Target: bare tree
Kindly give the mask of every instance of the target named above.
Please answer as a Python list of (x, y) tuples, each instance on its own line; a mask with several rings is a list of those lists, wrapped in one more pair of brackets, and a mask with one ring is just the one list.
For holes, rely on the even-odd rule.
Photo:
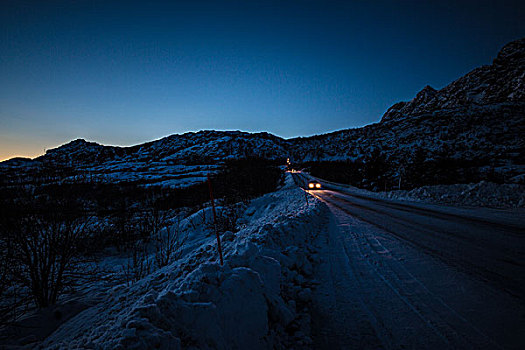
[(217, 216), (216, 228), (219, 233), (223, 233), (227, 231), (235, 232), (237, 227), (237, 222), (240, 216), (239, 209), (236, 204), (228, 204), (230, 205), (225, 205), (218, 211)]
[(13, 268), (14, 270), (13, 262), (13, 258), (12, 241), (9, 235), (3, 235), (0, 239), (0, 250), (2, 257), (0, 260), (0, 297), (4, 297), (12, 282), (13, 278)]
[(16, 320), (22, 314), (21, 309), (27, 308), (28, 304), (32, 300), (22, 293), (21, 287), (17, 282), (17, 276), (19, 276), (20, 269), (14, 260), (14, 256), (12, 236), (3, 231), (0, 240), (0, 253), (1, 257), (0, 262), (0, 326)]
[(19, 281), (29, 289), (36, 305), (41, 308), (55, 304), (66, 287), (72, 287), (79, 276), (79, 270), (81, 246), (88, 236), (88, 226), (89, 220), (84, 218), (60, 218), (56, 216), (48, 216), (44, 217), (35, 215), (23, 219), (20, 228), (20, 232), (14, 238), (15, 251), (14, 258), (15, 263), (20, 269)]
[(125, 198), (121, 198), (116, 205), (115, 213), (113, 219), (113, 240), (118, 250), (121, 251), (131, 248), (135, 241), (135, 237), (133, 237), (134, 228), (132, 224), (132, 213), (127, 202)]
[[(143, 239), (137, 241), (134, 245), (127, 263), (123, 268), (123, 275), (126, 283), (130, 284), (143, 278), (152, 272), (154, 267), (159, 268), (163, 267), (180, 258), (188, 235), (180, 229), (180, 220), (177, 216), (175, 223), (170, 223), (166, 214), (153, 207), (143, 213), (138, 229)], [(151, 257), (148, 251), (148, 246), (153, 249)]]
[(142, 216), (138, 225), (138, 229), (140, 233), (140, 237), (144, 240), (148, 241), (152, 238), (156, 237), (159, 231), (164, 227), (166, 220), (166, 215), (156, 207), (152, 204), (149, 209), (144, 212)]
[(188, 235), (186, 231), (181, 230), (180, 225), (180, 219), (178, 216), (175, 223), (171, 224), (165, 219), (163, 223), (163, 230), (157, 230), (153, 238), (155, 246), (155, 258), (156, 266), (159, 268), (163, 267), (180, 258), (182, 254), (182, 250), (188, 237)]
[(123, 275), (125, 279), (127, 284), (130, 284), (136, 282), (151, 273), (152, 269), (152, 264), (150, 260), (146, 245), (142, 242), (136, 242), (132, 250), (131, 255), (123, 269)]
[[(16, 321), (18, 317), (22, 314), (23, 310), (28, 308), (32, 300), (19, 282), (21, 273), (20, 264), (15, 260), (16, 252), (15, 236), (20, 232), (20, 208), (14, 203), (9, 201), (1, 203), (0, 212), (0, 325), (4, 325), (8, 323)], [(29, 192), (22, 191), (17, 194), (21, 197), (29, 193)]]

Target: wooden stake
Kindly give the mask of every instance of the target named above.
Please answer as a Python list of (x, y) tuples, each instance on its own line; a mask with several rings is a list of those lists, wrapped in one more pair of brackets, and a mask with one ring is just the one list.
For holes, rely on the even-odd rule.
[(209, 186), (210, 197), (212, 205), (212, 209), (214, 222), (214, 230), (216, 235), (220, 260), (220, 264), (222, 267), (223, 263), (223, 258), (221, 244), (220, 238), (219, 234), (217, 230), (216, 215), (216, 211), (215, 207), (213, 194), (211, 180), (209, 174), (207, 174), (207, 178)]

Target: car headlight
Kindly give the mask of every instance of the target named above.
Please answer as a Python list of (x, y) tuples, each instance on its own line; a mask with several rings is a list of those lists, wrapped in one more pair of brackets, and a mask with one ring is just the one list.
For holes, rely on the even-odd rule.
[(314, 184), (313, 183), (309, 183), (308, 187), (310, 188), (314, 188)]
[(321, 189), (321, 184), (319, 183), (318, 183), (314, 186), (319, 189), (320, 187)]

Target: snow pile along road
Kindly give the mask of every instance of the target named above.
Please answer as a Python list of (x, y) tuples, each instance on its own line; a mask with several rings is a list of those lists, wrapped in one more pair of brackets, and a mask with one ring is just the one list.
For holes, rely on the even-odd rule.
[[(319, 258), (312, 243), (319, 232), (329, 211), (325, 205), (310, 197), (308, 206), (303, 191), (295, 186), (289, 175), (282, 189), (254, 200), (245, 211), (238, 223), (242, 227), (237, 233), (225, 232), (222, 237), (225, 259), (224, 266), (219, 266), (215, 239), (209, 230), (203, 244), (196, 247), (179, 260), (130, 286), (120, 285), (109, 291), (105, 301), (82, 312), (64, 324), (43, 342), (44, 348), (105, 348), (124, 349), (179, 348), (250, 349), (285, 348), (292, 346), (308, 346), (311, 342), (309, 309), (311, 304), (313, 264), (318, 263)], [(197, 232), (206, 232), (201, 228), (197, 228)]]
[(478, 183), (445, 185), (422, 186), (411, 190), (397, 190), (382, 192), (374, 192), (347, 185), (335, 183), (314, 177), (306, 173), (301, 173), (308, 179), (314, 179), (320, 181), (327, 188), (348, 193), (379, 199), (386, 199), (432, 203), (436, 203), (453, 206), (482, 207), (508, 209), (525, 207), (525, 185), (521, 184), (498, 184), (490, 182), (482, 181)]
[(525, 207), (525, 185), (517, 184), (498, 184), (482, 181), (478, 183), (468, 184), (440, 185), (419, 187), (409, 191), (401, 190), (379, 193), (382, 197), (391, 199), (419, 201), (445, 204), (449, 205), (500, 208), (510, 208)]

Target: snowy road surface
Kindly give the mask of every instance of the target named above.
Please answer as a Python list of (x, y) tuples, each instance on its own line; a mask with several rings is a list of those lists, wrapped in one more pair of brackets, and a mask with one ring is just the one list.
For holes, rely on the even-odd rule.
[[(524, 264), (524, 213), (478, 209), (460, 209), (417, 203), (396, 202), (367, 197), (361, 194), (326, 189), (309, 192), (326, 203), (334, 214), (327, 226), (322, 263), (317, 273), (321, 283), (314, 298), (313, 317), (314, 344), (320, 348), (385, 348), (389, 349), (410, 348), (484, 348), (523, 348), (525, 341)], [(305, 175), (296, 174), (296, 181), (304, 184)]]

